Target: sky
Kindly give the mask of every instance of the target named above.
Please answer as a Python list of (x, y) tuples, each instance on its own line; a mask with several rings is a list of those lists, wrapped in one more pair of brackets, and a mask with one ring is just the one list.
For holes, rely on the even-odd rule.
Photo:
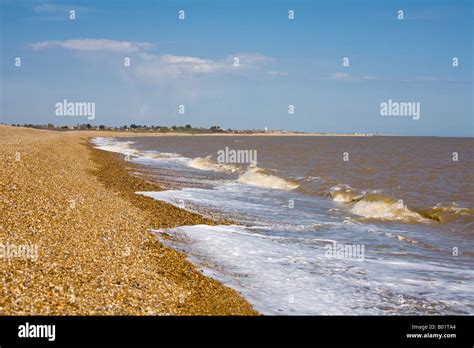
[[(1, 31), (0, 52), (0, 122), (67, 125), (86, 123), (118, 126), (130, 123), (167, 126), (191, 124), (196, 127), (220, 126), (226, 129), (259, 129), (335, 133), (371, 133), (438, 136), (474, 136), (473, 89), (473, 44), (474, 2), (454, 0), (433, 1), (295, 0), (210, 0), (28, 1), (0, 0)], [(95, 103), (95, 118), (91, 120), (84, 115), (64, 116), (56, 114), (56, 103), (65, 101)], [(419, 103), (421, 117), (381, 116), (381, 102)], [(294, 11), (294, 19), (287, 18), (290, 10)], [(349, 65), (344, 67), (344, 57), (349, 58)], [(453, 66), (453, 57), (458, 58), (458, 66)], [(125, 66), (125, 58), (130, 58), (130, 66)], [(75, 11), (75, 19), (70, 18), (71, 10)], [(182, 9), (186, 18), (178, 18)], [(399, 19), (399, 10), (403, 10), (403, 19)], [(289, 105), (293, 105), (294, 113), (289, 113)], [(180, 113), (180, 105), (184, 105), (184, 113)]]

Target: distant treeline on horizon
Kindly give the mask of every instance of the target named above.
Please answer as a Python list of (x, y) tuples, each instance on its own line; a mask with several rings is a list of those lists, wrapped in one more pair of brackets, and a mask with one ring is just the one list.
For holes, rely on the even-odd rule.
[[(166, 127), (168, 126), (140, 125), (134, 124), (119, 126), (94, 125), (88, 124), (78, 124), (74, 126), (62, 125), (55, 125), (51, 123), (45, 124), (28, 124), (10, 124), (10, 126), (17, 127), (25, 127), (29, 128), (53, 130), (59, 131), (78, 130), (88, 130), (119, 131), (129, 131), (138, 132), (142, 131), (168, 133), (169, 132), (205, 133), (230, 133), (245, 134), (262, 133), (269, 132), (266, 130), (241, 130), (223, 129), (219, 126), (213, 126), (206, 128), (201, 127), (197, 128), (193, 127), (189, 124), (182, 126), (176, 126)], [(286, 133), (303, 133), (305, 132), (273, 131), (271, 132)]]

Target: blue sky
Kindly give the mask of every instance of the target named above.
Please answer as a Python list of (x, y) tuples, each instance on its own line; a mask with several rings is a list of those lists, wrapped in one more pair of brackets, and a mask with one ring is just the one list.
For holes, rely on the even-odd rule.
[[(413, 135), (474, 136), (472, 50), (474, 13), (472, 1), (361, 1), (243, 1), (150, 1), (21, 1), (1, 0), (1, 123), (42, 123), (67, 124), (86, 123), (114, 125), (131, 124), (219, 126), (226, 128), (259, 128), (341, 133), (368, 132)], [(382, 117), (379, 103), (389, 101), (420, 102), (421, 116), (418, 121), (408, 117)], [(64, 100), (75, 102), (95, 102), (97, 115), (92, 122), (83, 116), (63, 117), (55, 115), (55, 104)], [(185, 20), (178, 20), (178, 10), (185, 10)], [(288, 20), (288, 10), (295, 10), (295, 20)], [(76, 20), (69, 20), (70, 9), (76, 10)], [(459, 58), (459, 67), (452, 67), (452, 57)], [(343, 67), (343, 57), (349, 57), (350, 67)], [(404, 10), (404, 20), (398, 20), (396, 12)], [(131, 59), (130, 67), (123, 66), (125, 56)], [(15, 57), (21, 57), (21, 67), (15, 67)], [(234, 57), (239, 57), (240, 67), (233, 67)], [(185, 105), (185, 114), (178, 114), (179, 105)], [(295, 114), (288, 114), (289, 104), (294, 105)]]

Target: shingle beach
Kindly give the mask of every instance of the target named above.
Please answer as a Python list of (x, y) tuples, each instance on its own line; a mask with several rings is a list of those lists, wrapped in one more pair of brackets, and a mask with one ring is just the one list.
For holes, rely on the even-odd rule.
[(173, 206), (133, 193), (139, 191), (161, 190), (157, 185), (131, 175), (135, 165), (122, 159), (120, 155), (95, 149), (90, 144), (89, 139), (94, 136), (104, 136), (104, 132), (59, 132), (4, 126), (0, 126), (0, 154), (2, 161), (0, 173), (0, 273), (2, 287), (0, 291), (0, 314), (5, 315), (253, 315), (258, 314), (237, 292), (205, 276), (180, 253), (163, 246), (149, 230), (183, 225), (212, 224), (216, 222)]

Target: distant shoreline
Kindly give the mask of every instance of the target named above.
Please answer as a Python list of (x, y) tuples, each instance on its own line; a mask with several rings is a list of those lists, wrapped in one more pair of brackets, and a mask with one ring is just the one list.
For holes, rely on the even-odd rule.
[[(97, 131), (105, 133), (136, 134), (163, 135), (216, 135), (239, 136), (319, 136), (377, 136), (379, 134), (365, 133), (309, 133), (297, 131), (273, 130), (273, 131), (253, 129), (244, 129), (240, 130), (222, 129), (218, 126), (214, 126), (209, 128), (194, 128), (190, 125), (176, 127), (178, 126), (169, 127), (163, 126), (137, 126), (135, 125), (119, 127), (103, 126), (105, 125), (96, 126), (84, 124), (73, 126), (36, 125), (29, 124), (19, 125), (14, 125), (0, 124), (1, 125), (17, 128), (30, 128), (40, 130), (45, 130), (63, 132), (79, 132)], [(383, 136), (386, 134), (380, 134)]]
[(182, 131), (183, 127), (176, 131), (145, 130), (143, 129), (137, 130), (99, 129), (95, 127), (88, 129), (77, 129), (51, 128), (26, 127), (22, 125), (16, 126), (12, 126), (0, 123), (0, 127), (8, 127), (14, 129), (34, 129), (40, 131), (49, 131), (61, 133), (86, 134), (90, 133), (98, 137), (114, 137), (153, 136), (256, 136), (271, 137), (275, 136), (290, 137), (359, 137), (363, 138), (370, 137), (412, 137), (435, 138), (460, 138), (465, 139), (474, 138), (474, 135), (470, 136), (452, 136), (430, 135), (408, 135), (396, 134), (374, 133), (308, 133), (292, 131), (266, 131), (237, 130), (232, 132), (225, 130), (214, 132), (207, 129), (198, 129), (195, 131)]

